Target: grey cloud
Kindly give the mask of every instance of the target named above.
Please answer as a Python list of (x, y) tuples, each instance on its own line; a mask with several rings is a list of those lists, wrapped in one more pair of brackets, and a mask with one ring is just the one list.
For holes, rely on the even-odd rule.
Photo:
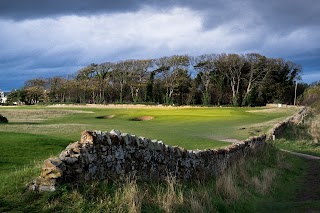
[(241, 26), (249, 29), (263, 25), (269, 29), (282, 33), (286, 33), (300, 26), (318, 25), (320, 22), (320, 2), (317, 0), (271, 0), (267, 1), (245, 0), (241, 1), (225, 0), (160, 0), (123, 0), (111, 1), (93, 0), (89, 1), (85, 0), (57, 0), (53, 1), (49, 0), (30, 0), (26, 1), (14, 0), (7, 1), (1, 0), (0, 17), (4, 18), (21, 20), (22, 19), (27, 19), (47, 17), (51, 17), (74, 14), (87, 16), (92, 15), (108, 13), (129, 12), (133, 12), (141, 9), (145, 6), (164, 10), (174, 7), (185, 7), (199, 12), (205, 17), (204, 22), (204, 27), (209, 28), (236, 20), (240, 21), (245, 20), (251, 23)]
[(264, 20), (264, 23), (270, 26), (274, 31), (283, 32), (297, 28), (302, 26), (305, 27), (315, 26), (319, 26), (320, 20), (320, 2), (317, 0), (270, 0), (268, 1), (252, 1), (251, 4), (253, 8), (257, 11), (262, 20)]
[[(320, 63), (319, 65), (320, 57), (320, 48), (310, 51), (301, 53), (294, 56), (292, 56), (292, 61), (293, 61), (298, 64), (304, 64), (303, 68), (309, 70), (313, 71), (316, 70), (320, 70)], [(319, 74), (320, 76), (320, 72), (318, 71), (317, 71)]]
[(2, 76), (0, 79), (0, 89), (4, 91), (10, 91), (13, 89), (17, 89), (23, 87), (25, 81), (36, 78), (47, 78), (55, 76), (59, 76), (66, 77), (73, 74), (78, 70), (84, 66), (67, 66), (65, 65), (61, 67), (48, 68), (28, 69), (27, 69), (23, 67), (19, 68), (15, 67), (8, 67), (6, 70), (0, 69), (0, 76)]
[(233, 18), (235, 14), (232, 8), (234, 4), (231, 0), (224, 1), (222, 0), (217, 0), (213, 1), (209, 0), (200, 0), (196, 1), (190, 0), (182, 1), (184, 0), (164, 0), (160, 1), (156, 0), (125, 0), (109, 1), (93, 0), (89, 1), (85, 0), (57, 0), (53, 1), (49, 0), (30, 0), (26, 1), (14, 0), (10, 1), (5, 1), (1, 2), (0, 13), (0, 17), (8, 19), (20, 20), (27, 19), (33, 19), (47, 17), (57, 17), (63, 15), (85, 15), (83, 16), (111, 13), (134, 12), (145, 7), (152, 7), (161, 10), (165, 10), (174, 7), (185, 7), (193, 10), (197, 10), (207, 16), (210, 20), (205, 21), (205, 25), (211, 26)]
[[(245, 0), (241, 1), (225, 0), (121, 0), (114, 1), (104, 0), (30, 0), (26, 1), (16, 0), (0, 0), (0, 23), (2, 27), (0, 34), (0, 74), (8, 74), (23, 75), (23, 77), (17, 77), (16, 82), (36, 77), (42, 77), (75, 72), (75, 67), (79, 67), (94, 63), (122, 60), (130, 58), (141, 58), (158, 57), (174, 54), (185, 54), (196, 55), (206, 53), (235, 52), (244, 52), (255, 51), (270, 57), (284, 57), (297, 63), (303, 65), (305, 71), (316, 72), (320, 69), (319, 61), (320, 57), (318, 38), (320, 31), (320, 2), (316, 0), (271, 0), (267, 1)], [(187, 8), (187, 11), (181, 10), (174, 13), (169, 22), (162, 23), (163, 14), (170, 16), (174, 7)], [(13, 76), (7, 81), (0, 77), (0, 89), (9, 82), (13, 85), (17, 85)], [(187, 19), (173, 24), (178, 13), (185, 13), (180, 17)], [(162, 14), (150, 23), (151, 15), (157, 13)], [(134, 28), (138, 23), (142, 23), (139, 29)], [(69, 15), (79, 15), (76, 17), (63, 17)], [(97, 16), (95, 15), (106, 15), (105, 19)], [(134, 24), (131, 19), (137, 20)]]
[(26, 1), (16, 0), (9, 0), (11, 1), (2, 0), (0, 10), (0, 16), (5, 18), (21, 20), (22, 19), (29, 19), (47, 17), (65, 15), (75, 14), (80, 15), (95, 15), (99, 13), (106, 13), (119, 12), (134, 11), (140, 8), (145, 4), (149, 4), (153, 5), (157, 1), (139, 0), (123, 0), (115, 1), (89, 0), (91, 1), (83, 0), (54, 0), (56, 1), (48, 0), (30, 0)]

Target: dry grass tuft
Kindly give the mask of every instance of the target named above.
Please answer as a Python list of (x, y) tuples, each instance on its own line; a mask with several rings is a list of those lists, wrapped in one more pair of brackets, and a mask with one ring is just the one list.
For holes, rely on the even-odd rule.
[(145, 193), (141, 192), (135, 180), (127, 180), (123, 187), (119, 187), (115, 194), (115, 200), (118, 205), (118, 212), (127, 212), (132, 213), (141, 212), (142, 201), (145, 195)]
[(216, 186), (217, 194), (219, 194), (223, 196), (227, 201), (235, 201), (239, 200), (240, 195), (240, 191), (236, 183), (237, 175), (237, 171), (235, 167), (232, 167), (221, 175), (221, 176), (217, 178), (216, 182)]
[(310, 126), (308, 130), (309, 130), (309, 134), (312, 136), (313, 140), (314, 143), (317, 144), (320, 142), (320, 120), (316, 118), (311, 120)]
[(256, 177), (253, 177), (252, 179), (252, 183), (256, 190), (262, 194), (265, 195), (271, 191), (271, 187), (274, 179), (276, 176), (276, 171), (273, 169), (264, 169), (262, 173), (260, 178)]
[(191, 190), (187, 200), (187, 203), (189, 203), (191, 211), (192, 212), (202, 213), (203, 212), (216, 212), (216, 210), (213, 205), (212, 206), (211, 199), (209, 194), (209, 190), (211, 189), (207, 189), (202, 191), (197, 191)]
[(280, 169), (283, 169), (291, 171), (293, 168), (293, 166), (286, 161), (286, 154), (283, 152), (279, 152), (281, 151), (277, 152), (276, 159), (277, 157), (277, 164)]
[(171, 177), (167, 177), (166, 184), (167, 184), (166, 189), (158, 188), (156, 196), (157, 202), (162, 209), (166, 212), (174, 212), (179, 206), (183, 205), (184, 201), (184, 198), (181, 186), (179, 183), (177, 183), (176, 179)]

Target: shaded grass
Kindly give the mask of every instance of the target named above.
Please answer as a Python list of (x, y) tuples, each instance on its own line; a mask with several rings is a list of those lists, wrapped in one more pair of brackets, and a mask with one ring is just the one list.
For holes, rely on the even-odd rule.
[[(311, 198), (312, 196), (306, 200), (299, 199), (299, 194), (303, 191), (303, 193), (314, 193), (313, 190), (306, 187), (305, 183), (308, 178), (308, 168), (307, 164), (305, 160), (299, 159), (302, 163), (299, 170), (290, 169), (290, 176), (286, 175), (281, 178), (279, 182), (280, 184), (282, 181), (283, 185), (278, 184), (273, 199), (260, 200), (257, 204), (257, 208), (258, 212), (289, 212), (287, 213), (296, 212), (318, 212), (320, 208), (320, 200), (316, 198)], [(313, 187), (319, 190), (319, 187), (316, 183)], [(314, 163), (320, 163), (315, 161)]]

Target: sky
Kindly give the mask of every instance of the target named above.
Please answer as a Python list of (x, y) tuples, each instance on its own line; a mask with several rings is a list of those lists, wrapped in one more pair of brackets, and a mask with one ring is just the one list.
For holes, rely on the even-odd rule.
[(40, 77), (67, 76), (92, 63), (114, 62), (129, 59), (149, 59), (178, 54), (187, 54), (193, 56), (211, 53), (259, 53), (268, 57), (283, 58), (303, 66), (302, 81), (308, 83), (320, 80), (320, 0), (270, 0), (266, 1), (248, 0), (237, 1), (232, 0), (113, 0), (30, 0), (26, 1), (16, 0), (0, 0), (0, 89), (4, 91), (21, 88), (26, 80)]

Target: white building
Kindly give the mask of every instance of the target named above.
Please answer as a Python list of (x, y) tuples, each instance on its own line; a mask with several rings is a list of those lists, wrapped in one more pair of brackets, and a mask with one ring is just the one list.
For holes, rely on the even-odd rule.
[(6, 98), (5, 93), (0, 90), (0, 104), (5, 104), (7, 101), (7, 96)]

